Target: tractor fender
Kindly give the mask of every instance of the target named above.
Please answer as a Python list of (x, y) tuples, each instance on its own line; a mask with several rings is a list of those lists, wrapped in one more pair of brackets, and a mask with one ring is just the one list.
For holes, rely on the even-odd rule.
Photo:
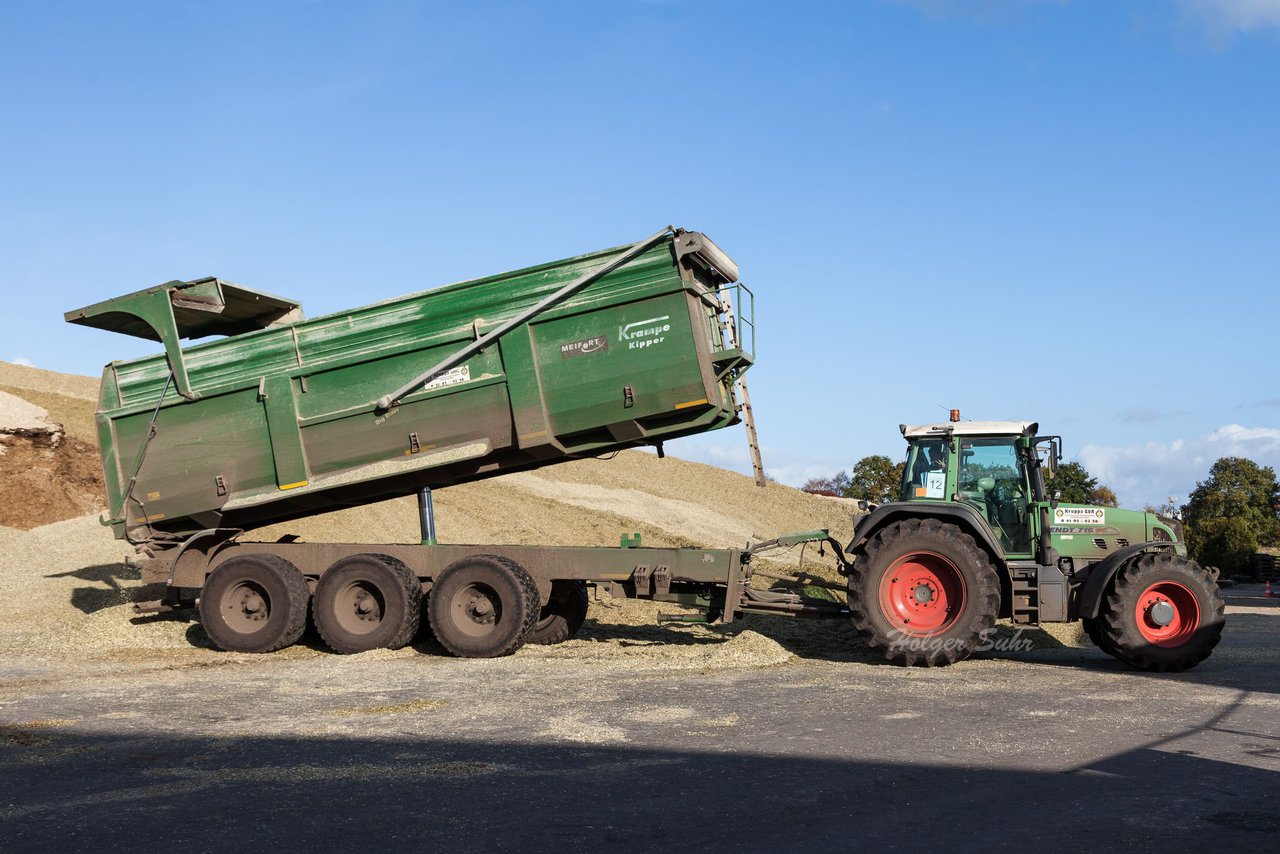
[(934, 518), (957, 523), (985, 546), (998, 561), (1004, 561), (1004, 552), (993, 536), (988, 525), (976, 509), (962, 504), (936, 504), (920, 502), (899, 502), (881, 505), (857, 523), (853, 537), (845, 551), (849, 554), (857, 553), (883, 526), (902, 519), (917, 518)]
[(1113, 553), (1103, 560), (1089, 566), (1080, 595), (1078, 613), (1081, 618), (1095, 618), (1099, 615), (1103, 599), (1112, 579), (1124, 564), (1132, 558), (1148, 550), (1173, 549), (1175, 544), (1167, 541), (1151, 541), (1125, 547)]

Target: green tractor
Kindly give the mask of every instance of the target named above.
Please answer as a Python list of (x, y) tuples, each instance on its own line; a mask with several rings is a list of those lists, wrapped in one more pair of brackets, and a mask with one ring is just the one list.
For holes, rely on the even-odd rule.
[(930, 666), (952, 663), (983, 647), (997, 619), (1009, 618), (1016, 627), (1079, 620), (1097, 647), (1137, 669), (1178, 672), (1204, 661), (1218, 642), (1224, 627), (1224, 606), (1214, 575), (1188, 558), (1179, 522), (1152, 513), (1063, 503), (1051, 487), (1055, 464), (1061, 460), (1061, 437), (1037, 435), (1038, 425), (1032, 422), (961, 421), (953, 410), (951, 423), (900, 427), (908, 447), (900, 502), (866, 506), (848, 549), (848, 608), (855, 627), (871, 648), (900, 664)]

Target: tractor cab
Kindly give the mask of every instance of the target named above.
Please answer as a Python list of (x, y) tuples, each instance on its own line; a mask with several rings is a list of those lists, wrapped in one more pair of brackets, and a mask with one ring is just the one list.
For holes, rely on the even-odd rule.
[[(985, 520), (1007, 556), (1031, 556), (1037, 526), (1033, 520), (1036, 505), (1046, 501), (1036, 448), (1039, 443), (1056, 441), (1056, 437), (1036, 438), (1037, 423), (1022, 421), (971, 421), (900, 427), (909, 445), (902, 486), (901, 501), (953, 502), (969, 505)], [(1056, 447), (1050, 446), (1046, 455), (1051, 465), (1056, 459)]]

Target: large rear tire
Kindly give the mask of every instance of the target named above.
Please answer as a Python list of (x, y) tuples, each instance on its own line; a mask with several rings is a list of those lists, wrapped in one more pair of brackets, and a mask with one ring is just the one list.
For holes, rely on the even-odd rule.
[(418, 630), (422, 606), (422, 586), (420, 580), (400, 561), (387, 555), (359, 554), (340, 559), (322, 575), (316, 589), (312, 609), (314, 621), (321, 637), (332, 651), (344, 654), (358, 653), (378, 648), (399, 649), (411, 641)]
[(968, 657), (979, 646), (997, 619), (1000, 599), (998, 576), (990, 558), (969, 534), (955, 526), (932, 519), (911, 519), (888, 524), (870, 539), (857, 559), (848, 580), (848, 605), (853, 625), (868, 646), (896, 664), (923, 666), (947, 665)]
[(475, 555), (458, 560), (446, 567), (435, 579), (429, 595), (427, 609), (430, 626), (436, 638), (445, 649), (459, 657), (476, 658), (508, 655), (522, 646), (541, 613), (541, 599), (536, 584), (526, 571), (515, 561), (496, 555)]
[(270, 554), (248, 554), (229, 559), (214, 569), (207, 577), (199, 598), (199, 612), (204, 630), (216, 646), (227, 651), (254, 653), (272, 652), (294, 644), (305, 632), (310, 592), (306, 579), (294, 565), (285, 559)]
[(1190, 559), (1164, 552), (1144, 554), (1126, 563), (1118, 572), (1104, 601), (1098, 618), (1103, 640), (1099, 645), (1103, 650), (1137, 669), (1160, 672), (1185, 670), (1195, 666), (1208, 657), (1220, 640), (1225, 623), (1224, 606), (1218, 587), (1209, 572)]
[(586, 586), (582, 581), (553, 581), (550, 601), (540, 609), (539, 617), (525, 642), (530, 644), (547, 645), (562, 643), (574, 637), (584, 623), (589, 607), (589, 602)]

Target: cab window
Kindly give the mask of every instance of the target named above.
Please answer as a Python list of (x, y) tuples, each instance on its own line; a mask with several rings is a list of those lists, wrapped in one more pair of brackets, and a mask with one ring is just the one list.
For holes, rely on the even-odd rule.
[(1004, 438), (978, 439), (962, 440), (958, 476), (958, 492), (961, 499), (977, 505), (985, 515), (1007, 551), (1020, 552), (1031, 550), (1028, 519), (1027, 481), (1014, 439)]
[(904, 471), (903, 500), (918, 498), (943, 499), (946, 497), (946, 479), (949, 450), (949, 442), (942, 438), (923, 440), (916, 443), (911, 447)]

